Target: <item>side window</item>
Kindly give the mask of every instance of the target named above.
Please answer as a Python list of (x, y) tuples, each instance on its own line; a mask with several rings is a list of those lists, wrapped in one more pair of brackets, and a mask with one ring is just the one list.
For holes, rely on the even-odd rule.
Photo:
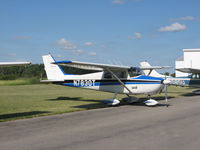
[(112, 77), (112, 76), (109, 72), (105, 72), (104, 74), (104, 78), (107, 79), (111, 79)]
[(200, 78), (199, 74), (192, 74), (192, 79), (199, 79)]
[(132, 77), (137, 76), (142, 74), (140, 68), (136, 67), (131, 67), (128, 71), (130, 77)]
[(191, 78), (192, 76), (192, 79), (195, 79), (195, 74), (192, 74)]
[(197, 79), (199, 79), (200, 78), (200, 74), (197, 74)]
[(119, 76), (119, 78), (126, 78), (126, 72), (121, 72)]
[[(127, 78), (127, 73), (124, 71), (120, 72), (114, 71), (116, 72), (112, 72), (119, 78)], [(102, 76), (106, 79), (115, 79), (110, 72), (104, 72), (104, 76)]]

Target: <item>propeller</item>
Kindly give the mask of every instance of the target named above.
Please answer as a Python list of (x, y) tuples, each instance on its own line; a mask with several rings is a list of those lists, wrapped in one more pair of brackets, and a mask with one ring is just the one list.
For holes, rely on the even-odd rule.
[(166, 79), (166, 75), (165, 77), (165, 80), (163, 81), (165, 93), (165, 100), (167, 104), (168, 102), (168, 86), (170, 82), (170, 81)]
[(167, 84), (164, 85), (165, 87), (164, 86), (165, 90), (165, 100), (167, 104), (168, 101), (168, 85)]

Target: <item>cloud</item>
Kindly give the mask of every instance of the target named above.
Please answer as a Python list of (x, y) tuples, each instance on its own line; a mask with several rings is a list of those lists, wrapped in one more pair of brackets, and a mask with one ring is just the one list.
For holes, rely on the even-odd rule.
[(176, 23), (174, 23), (168, 26), (162, 27), (161, 27), (157, 30), (160, 32), (176, 32), (186, 30), (187, 26), (186, 28), (186, 25), (178, 23), (177, 21)]
[(55, 55), (59, 58), (65, 57), (63, 55), (59, 54)]
[(122, 0), (112, 0), (112, 3), (115, 4), (122, 4), (126, 1)]
[(196, 20), (200, 20), (200, 18), (195, 17), (191, 16), (186, 16), (182, 17), (173, 19), (170, 19), (170, 21), (189, 21)]
[(87, 46), (93, 46), (97, 44), (94, 42), (85, 42), (84, 45)]
[(63, 38), (59, 39), (61, 40), (56, 41), (57, 46), (62, 49), (68, 50), (72, 50), (77, 49), (77, 46), (73, 43), (72, 42), (67, 40)]
[(98, 54), (95, 52), (91, 52), (87, 54), (91, 56), (96, 56)]
[(143, 0), (112, 0), (112, 3), (115, 4), (122, 4), (130, 2), (139, 2)]
[(134, 34), (134, 39), (140, 40), (142, 38), (142, 34), (138, 32), (137, 32), (135, 33)]
[[(67, 50), (73, 54), (76, 55), (85, 55), (92, 56), (96, 56), (96, 52), (88, 52), (84, 50), (83, 50), (77, 45), (70, 41), (63, 38), (62, 38), (58, 40), (57, 39), (56, 44), (60, 49)], [(89, 46), (95, 45), (95, 43), (93, 42), (87, 42), (85, 43), (84, 44), (84, 45)], [(58, 55), (58, 57), (63, 57), (60, 55)]]
[(73, 50), (73, 53), (77, 55), (82, 55), (86, 53), (84, 51), (80, 49), (75, 49), (77, 50)]
[(138, 40), (142, 39), (142, 34), (139, 32), (135, 32), (134, 35), (129, 37), (129, 39), (133, 39)]

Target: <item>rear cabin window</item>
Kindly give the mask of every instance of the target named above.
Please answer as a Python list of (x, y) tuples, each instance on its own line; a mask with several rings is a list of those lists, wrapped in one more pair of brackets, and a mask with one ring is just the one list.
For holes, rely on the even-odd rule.
[[(119, 78), (127, 78), (127, 73), (125, 72), (112, 72)], [(104, 78), (107, 79), (115, 79), (110, 72), (105, 72), (104, 74)]]
[(104, 73), (104, 78), (107, 79), (111, 79), (112, 77), (111, 73), (107, 72)]

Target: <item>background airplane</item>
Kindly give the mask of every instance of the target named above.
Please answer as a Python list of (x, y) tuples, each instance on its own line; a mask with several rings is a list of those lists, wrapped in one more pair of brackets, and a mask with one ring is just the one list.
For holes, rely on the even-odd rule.
[[(55, 61), (50, 54), (43, 56), (43, 60), (48, 80), (41, 80), (41, 82), (51, 82), (62, 85), (68, 86), (85, 88), (95, 90), (110, 92), (115, 93), (113, 98), (106, 101), (109, 105), (116, 105), (120, 103), (120, 101), (116, 99), (117, 94), (122, 93), (120, 94), (125, 94), (129, 97), (128, 102), (135, 102), (139, 100), (130, 96), (131, 95), (144, 94), (149, 96), (160, 92), (168, 82), (162, 78), (153, 77), (141, 75), (138, 75), (141, 69), (137, 67), (121, 66), (115, 65), (101, 64), (84, 62), (74, 61)], [(82, 69), (98, 71), (94, 73), (89, 73), (80, 75), (74, 74), (67, 74), (61, 69), (60, 65)], [(158, 102), (152, 99), (150, 99), (144, 102), (146, 105), (150, 106), (158, 104)], [(140, 68), (146, 70), (150, 68), (151, 69), (160, 68), (151, 66), (150, 67), (146, 67)], [(166, 101), (167, 99), (167, 93), (166, 95)]]
[[(156, 71), (154, 70), (156, 69), (145, 70), (143, 71), (145, 75), (150, 75), (150, 76), (162, 78), (167, 80), (170, 81), (169, 85), (184, 86), (191, 87), (195, 87), (200, 88), (200, 71), (199, 69), (191, 68), (180, 68), (176, 70), (187, 73), (190, 73), (190, 75), (185, 77), (176, 77), (166, 76), (161, 74)], [(147, 67), (152, 66), (147, 62), (141, 62), (140, 65), (142, 67)], [(193, 93), (196, 94), (200, 94), (200, 90), (194, 90)]]
[(28, 65), (32, 63), (30, 62), (0, 62), (0, 66), (15, 66), (24, 65)]

